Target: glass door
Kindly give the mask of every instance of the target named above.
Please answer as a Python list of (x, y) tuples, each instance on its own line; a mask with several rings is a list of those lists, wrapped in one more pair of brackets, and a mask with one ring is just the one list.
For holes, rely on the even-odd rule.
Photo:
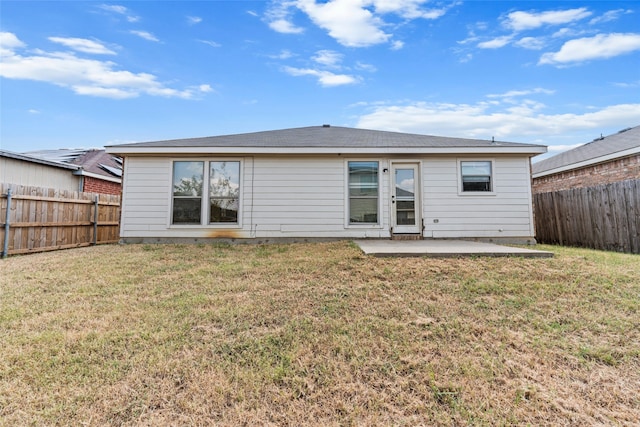
[(421, 232), (419, 176), (419, 169), (418, 164), (397, 163), (399, 164), (392, 164), (392, 191), (391, 196), (393, 224), (393, 234), (416, 234)]

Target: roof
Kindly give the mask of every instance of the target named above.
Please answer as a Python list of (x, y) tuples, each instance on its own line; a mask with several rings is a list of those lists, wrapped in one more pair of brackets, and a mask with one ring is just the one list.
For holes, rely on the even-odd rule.
[(623, 157), (640, 152), (640, 126), (623, 129), (617, 133), (603, 137), (597, 138), (590, 142), (573, 149), (535, 163), (532, 166), (533, 178), (540, 177), (573, 169), (575, 169), (610, 160)]
[(456, 138), (361, 129), (325, 125), (319, 126), (197, 138), (167, 140), (107, 146), (107, 152), (121, 155), (134, 154), (204, 154), (213, 152), (218, 153), (276, 153), (280, 154), (319, 153), (431, 153), (474, 152), (491, 153), (504, 152), (537, 154), (546, 152), (546, 147), (541, 145), (496, 141)]
[(25, 154), (17, 153), (5, 150), (0, 150), (0, 157), (5, 157), (28, 162), (40, 164), (53, 167), (71, 170), (75, 171), (79, 169), (79, 166), (41, 158), (32, 156)]
[(122, 174), (122, 160), (108, 153), (103, 149), (56, 149), (54, 150), (43, 150), (24, 153), (27, 155), (50, 161), (63, 163), (77, 166), (79, 175), (85, 175), (116, 182), (121, 182)]

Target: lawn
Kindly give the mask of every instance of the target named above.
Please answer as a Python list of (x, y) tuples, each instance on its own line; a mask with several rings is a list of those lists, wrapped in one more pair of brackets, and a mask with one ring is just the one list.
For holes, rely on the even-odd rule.
[(0, 262), (0, 425), (527, 425), (636, 425), (640, 423), (640, 256), (541, 245), (557, 255), (549, 259), (499, 258), (434, 259), (424, 258), (376, 258), (365, 256), (349, 242), (279, 245), (111, 245), (9, 258)]

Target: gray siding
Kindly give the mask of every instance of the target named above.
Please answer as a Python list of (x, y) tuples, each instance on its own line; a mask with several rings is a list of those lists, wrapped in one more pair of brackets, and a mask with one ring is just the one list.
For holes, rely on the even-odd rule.
[(81, 184), (81, 177), (73, 175), (70, 169), (59, 168), (42, 164), (24, 161), (6, 157), (0, 157), (0, 182), (11, 184), (49, 188), (70, 191), (82, 191)]
[[(389, 199), (390, 173), (380, 173), (380, 225), (349, 226), (346, 221), (346, 160), (379, 160), (381, 169), (390, 167), (391, 158), (329, 155), (323, 156), (264, 156), (241, 156), (242, 164), (241, 218), (239, 226), (175, 226), (170, 224), (172, 160), (188, 160), (183, 158), (153, 157), (149, 158), (133, 157), (126, 158), (121, 234), (122, 238), (195, 238), (218, 237), (249, 238), (297, 237), (385, 238), (390, 236), (391, 205)], [(426, 237), (441, 238), (531, 238), (533, 234), (529, 169), (529, 159), (525, 156), (494, 156), (494, 192), (490, 195), (459, 194), (458, 157), (422, 157), (417, 159), (421, 164), (422, 211)], [(198, 158), (212, 161), (222, 157)]]

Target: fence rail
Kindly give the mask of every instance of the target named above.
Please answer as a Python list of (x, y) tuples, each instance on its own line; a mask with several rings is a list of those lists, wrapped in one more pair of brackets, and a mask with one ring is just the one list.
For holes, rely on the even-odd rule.
[(628, 180), (610, 184), (552, 192), (533, 194), (537, 242), (582, 247), (640, 254), (640, 180)]
[(0, 230), (0, 240), (3, 244), (2, 257), (9, 255), (30, 253), (117, 242), (119, 237), (120, 196), (67, 191), (10, 184), (0, 184), (0, 220), (2, 224)]

